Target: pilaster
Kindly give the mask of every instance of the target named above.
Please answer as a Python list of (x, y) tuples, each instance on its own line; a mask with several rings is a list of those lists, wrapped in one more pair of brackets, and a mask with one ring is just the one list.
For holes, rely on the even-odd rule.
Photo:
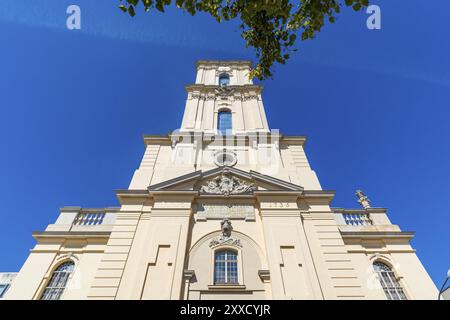
[(192, 214), (191, 205), (196, 192), (178, 192), (152, 192), (154, 202), (150, 212), (142, 215), (136, 230), (135, 241), (130, 249), (130, 253), (124, 271), (117, 295), (117, 299), (181, 299), (184, 285), (183, 275), (186, 246), (188, 242), (189, 226)]
[(87, 298), (92, 299), (110, 300), (115, 299), (122, 277), (125, 266), (129, 256), (138, 223), (142, 213), (145, 209), (140, 205), (124, 205), (118, 214), (113, 228), (102, 258), (97, 268), (97, 272), (89, 290)]
[(270, 194), (268, 191), (263, 194), (256, 194), (259, 202), (265, 242), (271, 275), (272, 295), (273, 299), (321, 299), (323, 298), (311, 255), (306, 236), (303, 230), (300, 211), (297, 205), (298, 194), (294, 193), (290, 195)]
[(308, 211), (302, 212), (302, 217), (304, 228), (309, 245), (325, 299), (361, 299), (365, 298), (362, 281), (354, 267), (351, 257), (348, 253), (332, 212), (320, 205), (310, 205)]

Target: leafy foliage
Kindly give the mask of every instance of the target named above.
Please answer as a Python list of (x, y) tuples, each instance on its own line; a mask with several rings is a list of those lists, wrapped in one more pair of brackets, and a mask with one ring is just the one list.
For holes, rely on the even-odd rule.
[[(178, 8), (194, 15), (198, 12), (208, 13), (219, 22), (226, 21), (237, 18), (241, 20), (240, 26), (242, 33), (242, 37), (246, 42), (246, 46), (255, 48), (258, 61), (250, 76), (255, 76), (262, 80), (272, 76), (271, 68), (275, 62), (283, 64), (289, 59), (290, 53), (297, 50), (293, 47), (297, 39), (297, 34), (301, 34), (301, 40), (313, 39), (316, 33), (320, 31), (327, 21), (334, 24), (336, 15), (340, 12), (341, 8), (344, 4), (358, 11), (368, 6), (369, 0), (299, 0), (295, 1), (283, 0), (175, 0), (174, 2)], [(172, 4), (172, 0), (119, 0), (122, 4), (118, 5), (123, 12), (128, 12), (131, 17), (135, 16), (138, 5), (142, 4), (146, 12), (152, 9), (164, 12), (165, 7)]]

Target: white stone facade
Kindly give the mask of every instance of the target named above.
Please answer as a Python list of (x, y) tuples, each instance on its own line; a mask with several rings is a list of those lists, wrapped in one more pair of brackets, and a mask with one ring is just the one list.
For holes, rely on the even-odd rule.
[[(323, 190), (315, 173), (310, 166), (304, 150), (305, 137), (281, 135), (277, 130), (270, 130), (261, 97), (262, 89), (247, 77), (252, 64), (245, 61), (198, 61), (195, 84), (186, 87), (187, 99), (181, 128), (166, 136), (146, 135), (144, 156), (127, 189), (116, 191), (121, 207), (99, 209), (63, 208), (57, 221), (42, 232), (32, 233), (37, 242), (6, 296), (7, 299), (40, 299), (62, 262), (73, 262), (73, 269), (59, 298), (64, 299), (386, 299), (403, 295), (408, 299), (436, 299), (438, 291), (410, 245), (413, 235), (390, 223), (384, 208), (372, 208), (367, 200), (359, 196), (365, 209), (342, 209), (329, 207), (335, 192)], [(224, 111), (231, 113), (231, 131), (226, 136), (218, 135), (218, 113)], [(383, 289), (380, 282), (382, 276), (391, 277), (397, 287)], [(377, 273), (373, 263), (383, 263), (389, 271)], [(227, 251), (226, 266), (223, 272), (219, 255)], [(227, 77), (227, 85), (219, 85), (219, 77)]]
[(10, 287), (12, 282), (16, 276), (18, 274), (16, 273), (0, 273), (0, 299), (3, 299)]

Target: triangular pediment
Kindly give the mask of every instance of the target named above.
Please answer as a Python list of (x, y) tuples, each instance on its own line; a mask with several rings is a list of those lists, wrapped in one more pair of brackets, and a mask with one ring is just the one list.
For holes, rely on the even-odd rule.
[(201, 170), (184, 175), (148, 187), (149, 191), (161, 191), (190, 190), (197, 191), (201, 194), (210, 195), (241, 195), (252, 194), (256, 191), (295, 191), (299, 192), (304, 191), (302, 187), (283, 180), (279, 179), (253, 171), (245, 171), (231, 167), (225, 166), (202, 172)]

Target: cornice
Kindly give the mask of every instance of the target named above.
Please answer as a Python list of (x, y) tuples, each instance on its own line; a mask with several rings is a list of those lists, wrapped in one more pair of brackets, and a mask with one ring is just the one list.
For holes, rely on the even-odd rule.
[(35, 239), (50, 238), (59, 238), (74, 239), (97, 238), (109, 238), (111, 233), (112, 232), (106, 231), (35, 231), (31, 233)]
[(318, 199), (327, 201), (328, 205), (330, 204), (333, 199), (335, 195), (335, 191), (333, 190), (304, 190), (301, 196), (301, 198), (306, 200), (311, 199)]
[(301, 217), (305, 220), (330, 220), (334, 221), (334, 217), (332, 212), (322, 211), (308, 211), (306, 212), (301, 212)]
[(167, 188), (174, 185), (183, 183), (189, 181), (193, 179), (199, 178), (203, 175), (201, 170), (198, 170), (191, 173), (183, 175), (180, 177), (173, 178), (156, 184), (150, 185), (148, 188), (148, 190), (154, 193), (155, 192), (163, 188)]
[(144, 134), (143, 136), (144, 144), (147, 145), (170, 145), (172, 142), (170, 138), (170, 134), (164, 135), (152, 135)]
[(245, 67), (252, 68), (252, 62), (249, 60), (198, 60), (196, 63), (196, 67), (197, 71), (201, 66), (218, 66), (223, 67), (221, 66), (232, 67), (232, 66)]
[[(74, 250), (68, 251), (76, 254), (93, 253), (104, 253), (104, 250), (102, 249), (84, 249), (80, 250)], [(62, 252), (56, 249), (31, 249), (30, 252), (33, 253), (60, 253)]]
[(297, 193), (302, 193), (304, 189), (300, 186), (294, 184), (271, 176), (262, 174), (258, 172), (251, 170), (250, 171), (250, 175), (253, 179), (262, 181), (266, 183), (280, 186)]
[(280, 134), (276, 132), (266, 131), (252, 131), (238, 132), (234, 134), (228, 135), (218, 135), (217, 133), (186, 129), (182, 129), (174, 134), (171, 134), (167, 137), (174, 143), (178, 143), (182, 137), (184, 142), (194, 143), (200, 141), (206, 144), (213, 142), (217, 144), (221, 141), (229, 143), (233, 142), (241, 146), (243, 142), (247, 145), (250, 143), (269, 143), (269, 144), (278, 142), (280, 139)]
[(79, 206), (65, 206), (60, 208), (60, 212), (70, 212), (79, 211), (83, 208)]
[[(275, 186), (275, 190), (283, 189), (286, 191), (293, 191), (297, 194), (299, 194), (303, 191), (302, 187), (283, 180), (279, 179), (250, 170), (249, 172), (232, 167), (223, 166), (212, 169), (203, 172), (200, 170), (158, 183), (148, 187), (149, 192), (160, 191), (168, 192), (168, 188), (185, 183), (189, 181), (195, 182), (201, 179), (207, 179), (222, 174), (230, 174), (239, 178), (243, 179), (259, 181)], [(275, 194), (280, 194), (281, 191)], [(128, 191), (124, 191), (124, 193)]]
[(306, 136), (286, 136), (282, 135), (281, 138), (281, 142), (282, 144), (291, 145), (301, 145), (301, 146), (305, 145), (307, 139)]
[(116, 195), (118, 199), (119, 203), (124, 204), (124, 202), (128, 200), (132, 200), (134, 201), (139, 200), (140, 202), (144, 202), (151, 199), (151, 197), (146, 189), (140, 190), (134, 190), (122, 189), (120, 190), (116, 190)]
[(149, 189), (149, 195), (153, 197), (164, 196), (183, 196), (192, 197), (192, 198), (198, 195), (199, 193), (198, 191), (194, 190), (160, 190), (162, 191), (156, 190), (154, 191)]
[(206, 100), (229, 99), (240, 100), (245, 101), (254, 99), (259, 100), (263, 90), (263, 87), (260, 85), (249, 84), (239, 85), (229, 85), (225, 87), (217, 85), (193, 84), (185, 87), (185, 89), (188, 94), (187, 99), (202, 99)]
[(79, 212), (84, 213), (109, 212), (107, 213), (114, 212), (118, 212), (120, 211), (120, 207), (115, 207), (95, 208), (84, 208), (77, 206), (66, 206), (60, 208), (60, 212)]
[(260, 90), (264, 89), (262, 85), (251, 84), (231, 85), (224, 86), (216, 85), (212, 85), (197, 83), (199, 84), (194, 84), (186, 85), (185, 88), (187, 91), (198, 90), (198, 91), (203, 90), (205, 91), (218, 89), (231, 90), (246, 90), (251, 89)]
[(258, 198), (266, 196), (294, 196), (298, 197), (301, 196), (302, 192), (302, 190), (256, 190), (258, 191), (254, 191), (255, 196)]
[[(248, 132), (241, 132), (227, 136), (222, 136), (223, 140), (246, 141), (247, 144), (250, 140), (258, 143), (260, 139), (264, 139), (264, 142), (271, 143), (280, 139), (282, 144), (289, 145), (304, 145), (306, 142), (306, 137), (302, 136), (284, 136), (279, 133), (269, 132), (250, 131)], [(173, 141), (180, 137), (190, 136), (192, 142), (199, 140), (203, 140), (205, 142), (211, 141), (212, 137), (217, 138), (216, 134), (200, 131), (183, 129), (177, 133), (171, 133), (164, 135), (149, 135), (147, 134), (143, 135), (144, 145), (172, 145)]]
[(416, 253), (416, 250), (414, 249), (380, 249), (376, 248), (378, 249), (347, 249), (347, 252), (350, 253), (355, 253), (372, 254), (376, 254), (378, 253), (383, 254), (402, 253)]
[(388, 209), (384, 208), (369, 208), (365, 209), (361, 208), (344, 208), (332, 207), (331, 210), (335, 213), (386, 213)]
[(120, 190), (116, 190), (116, 194), (133, 197), (139, 197), (143, 196), (148, 195), (148, 191), (145, 189), (118, 189)]
[(365, 239), (396, 238), (411, 239), (415, 236), (415, 232), (403, 231), (340, 231), (341, 234), (343, 238), (360, 238)]

